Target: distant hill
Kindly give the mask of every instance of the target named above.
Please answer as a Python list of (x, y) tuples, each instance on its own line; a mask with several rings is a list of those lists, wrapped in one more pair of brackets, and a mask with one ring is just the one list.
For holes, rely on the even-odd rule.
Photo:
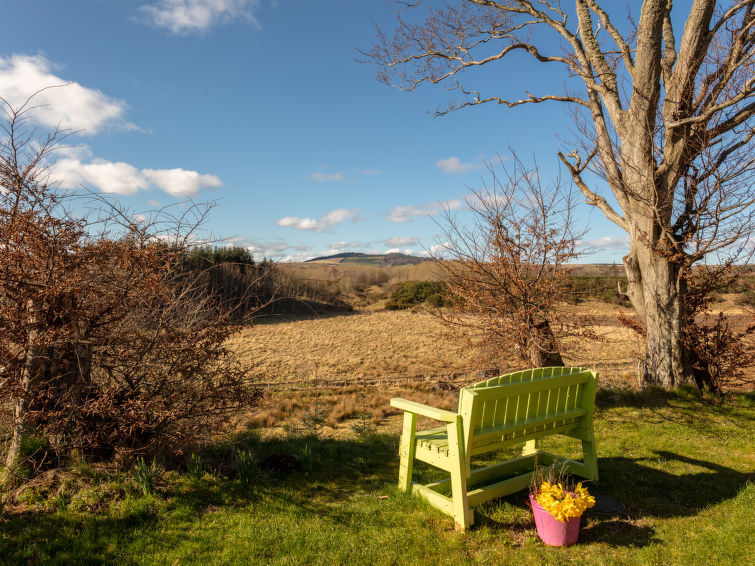
[(307, 261), (304, 263), (318, 263), (339, 264), (343, 263), (354, 264), (368, 265), (376, 267), (382, 267), (418, 264), (429, 260), (429, 258), (423, 258), (400, 253), (378, 254), (368, 254), (357, 252), (346, 252), (327, 256), (317, 257)]

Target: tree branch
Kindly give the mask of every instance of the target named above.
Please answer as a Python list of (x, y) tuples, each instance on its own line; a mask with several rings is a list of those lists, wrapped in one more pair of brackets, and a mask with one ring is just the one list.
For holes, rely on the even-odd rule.
[(603, 197), (590, 190), (581, 178), (581, 173), (589, 160), (585, 164), (581, 169), (571, 164), (561, 152), (557, 152), (559, 157), (569, 171), (576, 185), (585, 197), (585, 202), (589, 205), (598, 207), (605, 215), (610, 220), (623, 229), (628, 232), (628, 228), (625, 218), (618, 214)]

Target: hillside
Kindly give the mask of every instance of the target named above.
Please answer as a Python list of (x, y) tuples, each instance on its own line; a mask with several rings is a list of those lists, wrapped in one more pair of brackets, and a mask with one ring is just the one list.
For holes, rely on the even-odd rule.
[(357, 252), (347, 252), (328, 256), (323, 256), (314, 258), (303, 263), (347, 264), (367, 265), (377, 267), (383, 267), (407, 265), (413, 265), (431, 260), (428, 258), (423, 258), (400, 253), (376, 254), (368, 254)]

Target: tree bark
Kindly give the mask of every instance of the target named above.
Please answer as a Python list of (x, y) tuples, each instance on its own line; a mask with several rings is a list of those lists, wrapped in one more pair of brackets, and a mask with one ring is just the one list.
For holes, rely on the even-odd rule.
[(38, 326), (42, 313), (42, 306), (40, 302), (32, 299), (28, 303), (28, 344), (21, 382), (21, 390), (18, 397), (13, 400), (13, 414), (12, 435), (5, 461), (5, 466), (0, 475), (0, 483), (5, 482), (18, 463), (21, 453), (22, 438), (29, 433), (34, 426), (28, 414), (31, 391), (35, 380), (49, 363), (49, 350), (44, 346), (38, 344)]
[(692, 382), (693, 374), (690, 353), (687, 348), (684, 333), (686, 324), (685, 303), (687, 288), (680, 265), (656, 253), (644, 242), (632, 244), (629, 254), (623, 259), (628, 276), (628, 295), (640, 318), (645, 324), (647, 333), (643, 380), (647, 383), (659, 385), (668, 388)]
[(530, 361), (533, 367), (545, 367), (564, 366), (564, 362), (560, 353), (556, 339), (553, 333), (548, 320), (544, 319), (538, 323), (531, 325), (532, 336), (528, 340), (526, 347)]

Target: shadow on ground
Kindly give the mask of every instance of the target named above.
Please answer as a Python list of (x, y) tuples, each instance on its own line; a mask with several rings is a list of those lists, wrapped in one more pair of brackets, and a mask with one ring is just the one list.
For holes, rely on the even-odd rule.
[[(100, 564), (124, 561), (124, 545), (141, 544), (176, 544), (202, 534), (187, 532), (187, 526), (216, 512), (263, 504), (268, 511), (298, 509), (301, 513), (325, 516), (347, 529), (354, 528), (352, 499), (362, 497), (382, 497), (378, 494), (389, 490), (391, 501), (380, 520), (389, 526), (395, 513), (405, 512), (407, 507), (419, 505), (414, 499), (390, 490), (396, 481), (398, 465), (398, 437), (376, 433), (353, 439), (335, 439), (316, 436), (292, 436), (262, 440), (251, 433), (207, 452), (208, 471), (211, 457), (229, 458), (240, 448), (255, 453), (259, 467), (254, 485), (243, 485), (226, 465), (226, 474), (209, 474), (198, 480), (166, 482), (154, 498), (137, 498), (129, 505), (97, 513), (32, 511), (11, 514), (0, 523), (0, 563), (71, 563)], [(582, 542), (600, 542), (619, 547), (642, 547), (657, 542), (653, 527), (635, 524), (640, 519), (694, 516), (702, 509), (736, 497), (746, 484), (755, 480), (755, 474), (745, 473), (706, 460), (687, 457), (662, 449), (642, 458), (608, 457), (599, 459), (601, 482), (590, 489), (597, 494), (609, 494), (626, 504), (625, 513), (614, 517), (591, 515), (581, 534)], [(476, 511), (476, 524), (498, 532), (523, 533), (534, 528), (522, 493), (509, 496), (496, 504), (510, 507), (503, 516), (484, 507)], [(173, 521), (177, 524), (166, 531), (164, 521)], [(427, 508), (428, 516), (438, 513)], [(159, 538), (153, 533), (159, 528)], [(82, 562), (82, 556), (92, 557)]]

